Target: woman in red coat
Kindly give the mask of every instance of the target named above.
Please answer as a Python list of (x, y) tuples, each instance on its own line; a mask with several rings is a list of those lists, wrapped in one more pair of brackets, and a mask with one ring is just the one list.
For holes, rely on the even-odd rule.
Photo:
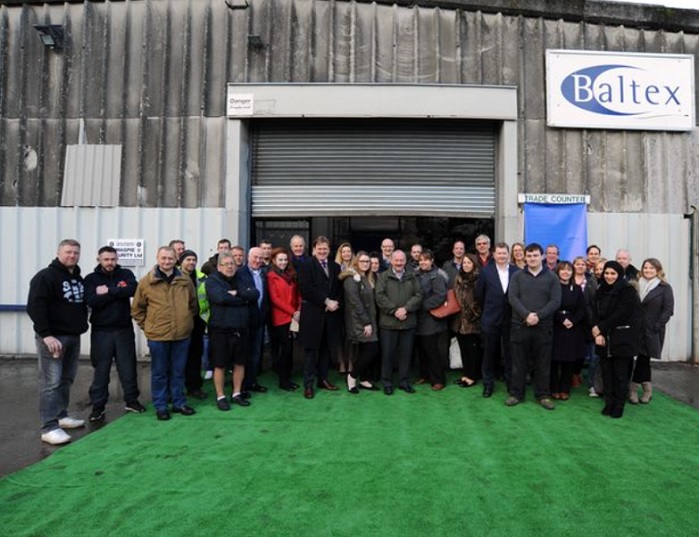
[[(291, 381), (291, 376), (293, 365), (293, 340), (298, 330), (298, 322), (300, 318), (300, 307), (301, 303), (296, 274), (293, 265), (289, 262), (290, 256), (284, 248), (277, 248), (272, 251), (270, 268), (267, 274), (267, 279), (270, 302), (272, 330), (270, 336), (276, 342), (277, 356), (272, 358), (272, 362), (278, 364), (279, 386), (282, 390), (291, 391), (296, 390), (299, 386)], [(292, 321), (295, 321), (296, 331), (290, 330)]]

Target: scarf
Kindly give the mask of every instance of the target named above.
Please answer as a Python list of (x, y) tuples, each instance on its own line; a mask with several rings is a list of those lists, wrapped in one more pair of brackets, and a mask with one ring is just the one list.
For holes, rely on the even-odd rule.
[(648, 280), (642, 277), (639, 280), (639, 292), (640, 300), (643, 301), (647, 295), (661, 283), (661, 281), (657, 276), (652, 279)]

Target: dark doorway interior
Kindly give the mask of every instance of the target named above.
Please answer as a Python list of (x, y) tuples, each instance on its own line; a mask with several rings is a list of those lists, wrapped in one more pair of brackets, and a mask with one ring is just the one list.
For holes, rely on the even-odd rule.
[(301, 220), (256, 219), (252, 227), (254, 235), (251, 239), (254, 245), (264, 238), (270, 240), (274, 246), (288, 247), (290, 238), (295, 234), (303, 235), (308, 245), (316, 235), (326, 235), (331, 241), (333, 248), (345, 241), (351, 242), (354, 250), (379, 251), (381, 242), (386, 237), (393, 239), (399, 249), (409, 250), (412, 244), (419, 243), (425, 248), (432, 249), (439, 264), (451, 257), (452, 244), (457, 240), (465, 241), (467, 251), (474, 252), (474, 242), (477, 235), (485, 234), (494, 239), (494, 220), (487, 218), (420, 217), (414, 216), (359, 216), (357, 217), (317, 217)]

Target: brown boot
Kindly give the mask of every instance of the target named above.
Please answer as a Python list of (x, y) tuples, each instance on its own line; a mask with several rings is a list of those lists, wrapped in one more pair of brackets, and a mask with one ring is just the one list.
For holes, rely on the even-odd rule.
[(640, 403), (646, 404), (649, 403), (652, 398), (652, 387), (651, 382), (643, 382), (642, 385), (643, 390), (642, 394), (640, 398)]
[(639, 387), (640, 387), (638, 383), (631, 382), (629, 385), (628, 401), (632, 404), (637, 404), (639, 403), (638, 392)]

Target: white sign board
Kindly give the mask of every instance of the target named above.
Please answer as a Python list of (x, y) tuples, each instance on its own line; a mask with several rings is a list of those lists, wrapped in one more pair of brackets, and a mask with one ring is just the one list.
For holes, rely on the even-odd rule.
[(118, 261), (120, 265), (127, 266), (144, 266), (144, 239), (108, 239), (107, 244), (117, 250), (118, 254)]
[(547, 124), (553, 127), (656, 130), (669, 131), (688, 131), (695, 129), (694, 57), (690, 55), (665, 54), (615, 53), (588, 51), (546, 50)]
[(251, 93), (240, 94), (240, 93), (232, 93), (230, 87), (227, 96), (227, 117), (252, 117), (254, 110), (254, 95)]
[(561, 194), (555, 194), (545, 193), (541, 194), (527, 193), (520, 193), (518, 196), (518, 203), (525, 203), (556, 204), (590, 204), (590, 195)]

